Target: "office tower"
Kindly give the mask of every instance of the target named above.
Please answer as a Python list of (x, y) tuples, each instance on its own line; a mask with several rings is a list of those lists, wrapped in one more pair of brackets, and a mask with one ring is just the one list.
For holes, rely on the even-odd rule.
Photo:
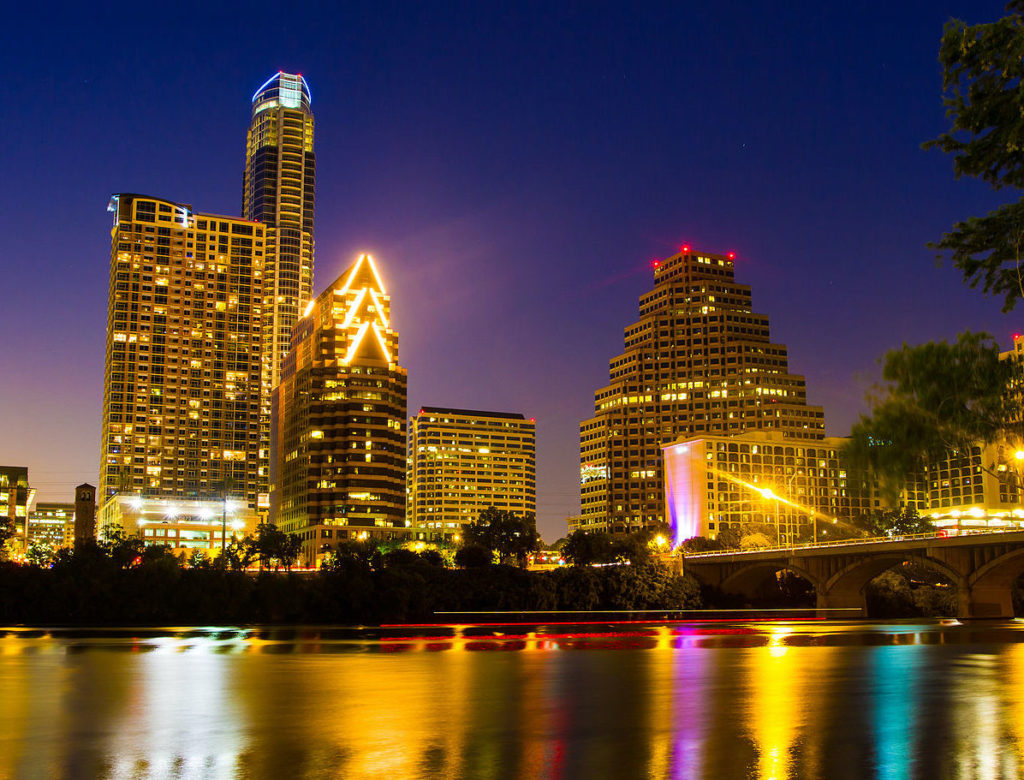
[(685, 248), (678, 254), (653, 264), (654, 288), (639, 299), (639, 320), (625, 329), (625, 351), (610, 361), (610, 383), (595, 393), (595, 416), (581, 423), (581, 528), (623, 532), (665, 521), (662, 447), (680, 437), (736, 434), (751, 430), (774, 430), (797, 439), (815, 440), (824, 437), (823, 409), (806, 404), (804, 378), (788, 372), (786, 346), (770, 342), (768, 316), (753, 312), (750, 287), (735, 282), (734, 255), (712, 255)]
[(290, 348), (284, 359), (280, 383), (273, 392), (271, 518), (285, 531), (299, 534), (303, 541), (302, 559), (311, 565), (340, 540), (373, 536), (384, 539), (405, 537), (406, 462), (405, 429), (407, 386), (406, 371), (398, 363), (398, 334), (390, 326), (390, 300), (372, 257), (365, 254), (305, 308), (304, 315), (293, 329)]
[(264, 226), (237, 218), (195, 213), (190, 206), (142, 195), (114, 194), (109, 205), (114, 215), (107, 330), (99, 501), (102, 509), (115, 493), (154, 497), (220, 500), (226, 492), (252, 510), (266, 504), (268, 441), (261, 438), (259, 410), (267, 405), (263, 396), (261, 322)]
[(292, 328), (312, 296), (314, 241), (315, 156), (313, 150), (314, 123), (308, 85), (301, 75), (279, 72), (266, 81), (252, 97), (251, 121), (248, 128), (243, 183), (242, 216), (266, 225), (266, 243), (263, 302), (265, 315), (263, 338), (268, 384), (272, 387), (278, 384), (283, 356), (287, 352)]
[(31, 550), (34, 545), (39, 545), (52, 551), (73, 546), (75, 529), (75, 503), (38, 502), (28, 517), (28, 527), (27, 549)]
[(536, 511), (535, 422), (521, 414), (432, 407), (424, 407), (409, 422), (408, 457), (408, 479), (409, 515), (413, 526), (424, 530), (433, 539), (452, 539), (460, 534), (461, 527), (476, 520), (481, 512), (491, 506), (533, 519)]
[(790, 437), (777, 430), (761, 430), (732, 435), (702, 435), (692, 438), (684, 437), (664, 448), (666, 487), (667, 519), (673, 531), (674, 546), (696, 535), (714, 539), (722, 532), (732, 530), (739, 536), (747, 523), (761, 523), (772, 527), (780, 544), (798, 541), (827, 541), (834, 522), (845, 522), (881, 507), (876, 492), (851, 483), (838, 455), (845, 438), (806, 439)]
[(15, 531), (13, 536), (6, 545), (16, 558), (22, 558), (27, 550), (28, 530), (28, 517), (34, 505), (36, 491), (29, 484), (27, 467), (16, 467), (0, 466), (0, 523), (6, 522)]
[(86, 483), (76, 486), (74, 512), (74, 541), (76, 545), (84, 542), (96, 540), (96, 487)]

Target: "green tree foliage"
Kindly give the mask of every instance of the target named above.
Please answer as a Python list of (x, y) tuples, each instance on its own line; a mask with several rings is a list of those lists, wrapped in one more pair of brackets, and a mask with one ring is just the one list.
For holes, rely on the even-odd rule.
[(100, 547), (116, 565), (123, 569), (138, 565), (141, 561), (144, 544), (142, 540), (135, 536), (129, 536), (119, 524), (107, 524), (101, 531)]
[(720, 538), (712, 539), (700, 536), (696, 536), (683, 541), (680, 546), (684, 553), (696, 553), (718, 551), (726, 548)]
[(243, 544), (248, 546), (255, 559), (259, 562), (260, 569), (272, 568), (276, 571), (280, 566), (284, 566), (286, 570), (290, 570), (301, 550), (301, 540), (296, 534), (289, 534), (282, 531), (273, 523), (260, 523), (256, 529), (255, 535), (244, 539)]
[(853, 520), (853, 524), (863, 530), (864, 534), (869, 537), (898, 536), (921, 533), (929, 533), (935, 531), (935, 527), (931, 521), (926, 518), (921, 517), (915, 508), (903, 508), (899, 509), (877, 510), (868, 514), (861, 515)]
[(15, 533), (15, 528), (13, 520), (5, 516), (0, 516), (0, 561), (6, 560), (9, 554), (9, 550), (7, 546), (8, 541), (14, 537)]
[(51, 542), (44, 540), (37, 540), (30, 545), (26, 555), (26, 559), (29, 564), (41, 567), (46, 567), (50, 566), (54, 559), (56, 552), (54, 546)]
[(482, 545), (469, 543), (471, 544), (463, 544), (455, 554), (454, 559), (455, 565), (461, 568), (476, 568), (489, 566), (493, 560), (493, 555), (492, 551)]
[(653, 548), (657, 546), (653, 541), (663, 529), (654, 528), (629, 534), (611, 534), (600, 531), (589, 532), (578, 530), (568, 536), (561, 548), (562, 556), (567, 563), (576, 566), (589, 566), (595, 564), (628, 563), (635, 565), (643, 565), (649, 561)]
[(485, 610), (687, 609), (701, 606), (698, 584), (689, 576), (676, 574), (657, 564), (600, 568), (566, 567), (542, 573), (499, 565), (453, 570), (427, 564), (422, 557), (391, 556), (389, 564), (374, 568), (363, 564), (366, 558), (344, 557), (357, 565), (326, 568), (313, 577), (266, 572), (255, 575), (218, 568), (186, 568), (176, 565), (173, 555), (143, 555), (135, 565), (124, 569), (113, 560), (108, 547), (87, 543), (73, 550), (60, 550), (51, 569), (5, 563), (0, 565), (0, 624), (92, 625), (174, 625), (262, 623), (374, 625), (387, 622), (436, 620), (435, 612)]
[[(959, 20), (950, 20), (944, 28), (938, 57), (943, 70), (944, 100), (951, 128), (923, 146), (937, 149), (952, 155), (955, 175), (981, 178), (995, 189), (1024, 187), (1024, 43), (1024, 0), (1013, 0), (1007, 5), (1008, 15), (994, 22), (970, 26)], [(934, 246), (943, 257), (948, 254), (971, 288), (980, 286), (986, 293), (1002, 297), (1004, 313), (1013, 309), (1024, 295), (1021, 261), (1024, 244), (1024, 197), (981, 217), (971, 217), (958, 223)]]
[(881, 388), (870, 415), (862, 415), (843, 450), (844, 460), (851, 471), (851, 480), (862, 480), (869, 471), (891, 497), (928, 462), (946, 457), (951, 450), (969, 451), (971, 446), (998, 440), (1004, 435), (1005, 423), (1018, 412), (1007, 391), (1016, 366), (1014, 361), (999, 361), (999, 348), (988, 334), (966, 332), (959, 335), (955, 343), (933, 342), (917, 346), (905, 345), (886, 354), (883, 363), (883, 379), (888, 384)]
[(730, 549), (772, 546), (778, 538), (777, 528), (774, 523), (754, 522), (745, 522), (738, 527), (734, 525), (719, 532), (717, 539), (724, 549)]
[(566, 539), (561, 549), (561, 555), (566, 562), (573, 566), (589, 566), (596, 563), (601, 564), (609, 563), (615, 560), (615, 547), (611, 534), (600, 531), (587, 532), (578, 530), (570, 534)]
[(257, 558), (257, 552), (249, 536), (242, 539), (233, 539), (223, 548), (222, 555), (216, 560), (219, 568), (227, 568), (233, 571), (242, 571), (248, 568)]
[(500, 561), (514, 563), (521, 568), (525, 568), (528, 555), (539, 548), (540, 538), (532, 518), (522, 518), (509, 511), (490, 507), (482, 512), (477, 520), (465, 527), (463, 534), (464, 543), (468, 545), (476, 544), (497, 553)]

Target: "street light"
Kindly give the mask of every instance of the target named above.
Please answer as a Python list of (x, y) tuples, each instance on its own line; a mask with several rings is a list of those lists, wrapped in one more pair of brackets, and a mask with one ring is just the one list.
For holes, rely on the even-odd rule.
[(775, 500), (775, 520), (777, 541), (777, 546), (781, 546), (781, 542), (779, 516), (779, 497), (775, 495), (770, 488), (762, 488), (758, 490), (766, 500)]

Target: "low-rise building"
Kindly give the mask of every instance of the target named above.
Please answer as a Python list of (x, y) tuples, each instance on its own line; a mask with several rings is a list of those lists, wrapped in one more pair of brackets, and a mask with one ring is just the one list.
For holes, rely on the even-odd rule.
[(100, 534), (120, 526), (128, 536), (136, 535), (148, 545), (169, 545), (176, 554), (187, 551), (202, 550), (212, 554), (219, 551), (234, 538), (239, 538), (253, 533), (258, 523), (258, 512), (244, 502), (227, 499), (183, 499), (151, 498), (127, 494), (116, 494), (105, 502), (100, 511)]
[(40, 544), (54, 550), (74, 546), (75, 524), (75, 503), (49, 503), (39, 502), (28, 515), (28, 530), (27, 549), (31, 549), (33, 545)]
[(674, 545), (696, 535), (714, 539), (725, 530), (739, 530), (745, 523), (763, 523), (774, 526), (779, 543), (792, 542), (827, 523), (843, 522), (882, 506), (875, 492), (852, 487), (837, 454), (844, 439), (828, 438), (819, 440), (793, 439), (780, 432), (758, 431), (731, 436), (704, 436), (677, 440), (664, 448), (666, 513), (673, 531)]

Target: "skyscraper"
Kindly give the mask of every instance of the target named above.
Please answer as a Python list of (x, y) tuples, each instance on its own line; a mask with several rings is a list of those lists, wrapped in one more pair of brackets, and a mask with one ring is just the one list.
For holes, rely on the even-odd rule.
[(114, 214), (108, 308), (99, 499), (101, 506), (116, 493), (155, 497), (220, 498), (226, 490), (252, 510), (267, 503), (268, 442), (260, 436), (260, 409), (265, 406), (260, 324), (263, 295), (264, 226), (237, 218), (194, 213), (189, 205), (133, 194), (114, 194), (108, 208)]
[(639, 298), (640, 319), (625, 329), (625, 351), (610, 361), (610, 384), (595, 392), (595, 415), (580, 425), (581, 477), (581, 515), (577, 527), (621, 532), (665, 521), (662, 447), (684, 436), (735, 434), (750, 430), (776, 430), (796, 439), (815, 440), (824, 437), (824, 419), (821, 407), (807, 405), (804, 378), (789, 373), (786, 346), (770, 342), (768, 316), (753, 312), (750, 287), (735, 282), (734, 256), (698, 253), (685, 246), (680, 253), (653, 265), (654, 289)]
[(279, 72), (266, 81), (252, 97), (251, 121), (248, 127), (243, 185), (242, 214), (244, 218), (262, 223), (266, 226), (263, 345), (267, 367), (266, 380), (271, 388), (278, 384), (283, 356), (287, 352), (293, 326), (312, 295), (314, 256), (315, 155), (313, 149), (314, 124), (309, 86), (301, 75)]
[(521, 414), (432, 407), (425, 407), (410, 420), (408, 454), (409, 516), (414, 527), (427, 529), (431, 537), (450, 539), (459, 534), (462, 526), (475, 521), (482, 511), (491, 506), (533, 519), (536, 511), (535, 422)]
[(398, 333), (391, 328), (389, 297), (372, 257), (364, 254), (308, 306), (292, 333), (290, 349), (284, 359), (280, 383), (273, 390), (271, 517), (283, 531), (299, 534), (303, 541), (302, 558), (310, 564), (340, 540), (372, 536), (385, 539), (404, 537), (406, 493), (406, 467), (405, 424), (407, 389), (406, 371), (398, 363)]

